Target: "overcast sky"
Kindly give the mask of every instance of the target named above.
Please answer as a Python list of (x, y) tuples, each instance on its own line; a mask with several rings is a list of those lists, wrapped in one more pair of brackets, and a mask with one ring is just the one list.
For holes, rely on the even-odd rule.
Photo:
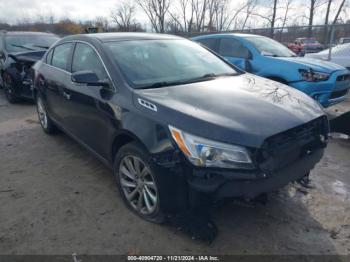
[(63, 18), (61, 17), (71, 18), (75, 20), (89, 20), (93, 19), (97, 16), (104, 16), (109, 17), (111, 10), (118, 4), (118, 0), (0, 0), (0, 22), (15, 23), (20, 19), (41, 15), (46, 15), (50, 12), (54, 14), (56, 18)]
[[(110, 18), (111, 10), (115, 9), (117, 5), (121, 3), (122, 0), (0, 0), (0, 22), (3, 22), (13, 24), (24, 19), (29, 19), (29, 21), (37, 21), (39, 16), (47, 17), (51, 14), (55, 16), (56, 21), (63, 18), (69, 18), (76, 21), (79, 20), (83, 21), (92, 20), (99, 16)], [(299, 17), (303, 15), (307, 15), (307, 9), (304, 5), (310, 1), (308, 0), (293, 0), (293, 7), (288, 15), (292, 18)], [(323, 23), (324, 19), (324, 15), (326, 4), (323, 7), (318, 9), (315, 15), (315, 24)], [(139, 11), (137, 13), (137, 20), (143, 25), (148, 22), (147, 18), (143, 12)], [(239, 6), (243, 0), (231, 0), (232, 6)], [(333, 11), (334, 14), (341, 0), (334, 0)], [(264, 7), (260, 7), (257, 11), (259, 13), (265, 13)], [(255, 26), (259, 26), (258, 17), (255, 17)], [(173, 8), (176, 0), (171, 0)], [(267, 0), (261, 0), (260, 3), (261, 3), (268, 2)], [(266, 5), (265, 9), (271, 6)], [(281, 0), (281, 4), (286, 1)], [(284, 12), (280, 8), (279, 12)], [(341, 17), (347, 16), (347, 12), (346, 14)], [(303, 20), (304, 24), (307, 21)], [(293, 22), (291, 19), (289, 22)]]

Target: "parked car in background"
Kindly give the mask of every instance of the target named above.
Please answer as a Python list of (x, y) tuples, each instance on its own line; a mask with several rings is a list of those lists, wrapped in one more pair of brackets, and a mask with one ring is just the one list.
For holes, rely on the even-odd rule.
[(299, 57), (285, 46), (272, 39), (263, 36), (243, 34), (215, 34), (195, 37), (194, 40), (204, 45), (224, 57), (227, 61), (244, 70), (288, 85), (297, 89), (311, 96), (325, 107), (341, 102), (346, 98), (350, 85), (350, 73), (346, 68), (329, 62), (316, 60), (315, 59)]
[(59, 39), (56, 35), (48, 33), (32, 32), (14, 32), (0, 31), (0, 83), (3, 87), (7, 100), (11, 103), (16, 102), (23, 98), (29, 99), (33, 99), (33, 77), (31, 67), (36, 61), (40, 60), (50, 46)]
[[(347, 68), (349, 71), (350, 69), (350, 42), (346, 44), (338, 45), (332, 48), (331, 53), (331, 58), (332, 59), (329, 61)], [(327, 61), (329, 56), (329, 48), (325, 50), (318, 53), (311, 54), (307, 54), (306, 57), (308, 57), (322, 60)]]
[(342, 37), (341, 39), (340, 37), (338, 44), (340, 45), (350, 43), (350, 37)]
[(47, 133), (53, 133), (57, 127), (70, 135), (87, 148), (113, 170), (122, 198), (131, 210), (146, 220), (159, 223), (164, 221), (165, 213), (185, 211), (199, 203), (202, 195), (218, 198), (237, 197), (254, 198), (260, 194), (281, 187), (292, 181), (304, 178), (321, 158), (326, 145), (329, 130), (327, 117), (319, 104), (301, 92), (276, 82), (246, 73), (196, 43), (176, 36), (138, 33), (110, 33), (70, 36), (59, 40), (35, 66), (35, 90), (38, 114), (43, 130)]
[(303, 56), (308, 53), (314, 53), (319, 52), (324, 49), (324, 46), (318, 42), (315, 38), (297, 38), (294, 42), (287, 45), (289, 49), (290, 49), (295, 53), (300, 56)]

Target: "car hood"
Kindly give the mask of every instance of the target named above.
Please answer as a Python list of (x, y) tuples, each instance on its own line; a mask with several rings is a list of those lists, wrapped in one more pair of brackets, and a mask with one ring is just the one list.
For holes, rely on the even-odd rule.
[(266, 138), (310, 121), (325, 114), (320, 106), (313, 100), (301, 92), (279, 83), (249, 74), (245, 74), (237, 76), (220, 78), (214, 80), (183, 85), (152, 89), (134, 90), (134, 105), (146, 114), (153, 114), (155, 119), (166, 124), (171, 125), (196, 135), (219, 141), (253, 147), (260, 147)]
[(45, 50), (41, 50), (39, 51), (30, 51), (26, 52), (10, 53), (9, 56), (17, 62), (29, 62), (34, 63), (41, 59), (46, 52)]
[(327, 61), (321, 61), (317, 59), (310, 58), (304, 57), (276, 57), (276, 59), (282, 60), (286, 62), (288, 62), (294, 65), (295, 66), (299, 66), (299, 69), (308, 69), (312, 68), (313, 70), (328, 73), (332, 73), (336, 71), (343, 70), (345, 68), (341, 66)]

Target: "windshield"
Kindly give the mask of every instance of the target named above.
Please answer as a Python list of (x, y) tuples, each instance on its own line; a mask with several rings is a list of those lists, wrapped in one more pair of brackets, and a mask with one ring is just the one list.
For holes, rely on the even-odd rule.
[(136, 41), (109, 42), (105, 44), (110, 52), (113, 58), (131, 85), (135, 88), (157, 87), (169, 85), (182, 84), (199, 81), (204, 81), (213, 77), (238, 74), (235, 70), (216, 56), (198, 44), (187, 40), (141, 40)]
[(301, 41), (306, 44), (316, 44), (319, 42), (314, 39), (302, 39)]
[(261, 54), (262, 55), (266, 56), (281, 57), (296, 57), (296, 54), (289, 49), (285, 46), (274, 40), (269, 38), (260, 36), (252, 37), (248, 37), (244, 38), (253, 45)]
[(6, 36), (5, 40), (6, 50), (9, 52), (20, 52), (36, 50), (40, 50), (47, 49), (60, 38), (57, 37), (52, 35), (12, 35), (10, 36)]

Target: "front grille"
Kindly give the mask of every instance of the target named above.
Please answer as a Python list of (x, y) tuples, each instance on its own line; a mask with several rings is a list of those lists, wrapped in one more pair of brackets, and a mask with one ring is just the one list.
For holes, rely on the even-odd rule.
[(273, 136), (266, 139), (262, 147), (257, 160), (260, 165), (260, 168), (266, 172), (271, 172), (287, 166), (298, 160), (300, 158), (304, 156), (308, 151), (321, 148), (325, 146), (325, 144), (321, 137), (327, 138), (328, 130), (328, 121), (326, 117), (321, 117), (317, 119), (305, 124)]
[(346, 90), (335, 91), (331, 93), (330, 98), (330, 99), (334, 99), (342, 97), (347, 95), (349, 91), (348, 89), (344, 89)]
[(337, 77), (337, 81), (345, 81), (350, 80), (350, 74), (343, 74), (345, 75), (341, 75)]

